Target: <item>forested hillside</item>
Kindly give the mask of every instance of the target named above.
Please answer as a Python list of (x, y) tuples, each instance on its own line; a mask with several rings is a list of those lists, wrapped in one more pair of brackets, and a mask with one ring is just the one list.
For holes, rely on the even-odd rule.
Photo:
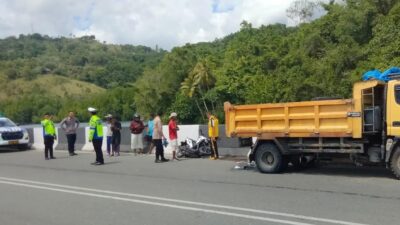
[[(203, 113), (207, 110), (215, 111), (223, 121), (223, 101), (229, 101), (238, 104), (308, 100), (317, 96), (351, 97), (352, 84), (359, 80), (365, 71), (375, 68), (384, 70), (391, 66), (400, 66), (400, 0), (348, 0), (344, 2), (325, 4), (321, 6), (326, 13), (319, 19), (293, 27), (277, 24), (255, 28), (246, 21), (242, 22), (240, 31), (209, 43), (188, 44), (166, 52), (143, 47), (109, 45), (97, 42), (93, 37), (75, 38), (51, 38), (38, 35), (23, 36), (18, 38), (8, 38), (0, 41), (0, 70), (5, 80), (24, 79), (28, 82), (36, 77), (54, 74), (92, 83), (107, 89), (104, 93), (90, 94), (75, 101), (59, 101), (52, 96), (45, 95), (48, 101), (58, 103), (53, 107), (48, 107), (40, 100), (25, 96), (18, 101), (31, 101), (33, 106), (27, 109), (16, 102), (0, 101), (1, 111), (20, 122), (36, 121), (45, 108), (61, 116), (70, 109), (79, 111), (81, 119), (87, 119), (85, 109), (88, 105), (99, 107), (102, 113), (115, 113), (121, 115), (123, 119), (129, 119), (134, 111), (147, 115), (151, 112), (160, 111), (166, 113), (176, 110), (182, 123), (193, 123), (204, 122)], [(30, 115), (21, 119), (21, 114)]]
[[(318, 96), (351, 97), (352, 84), (359, 80), (365, 71), (375, 68), (385, 70), (391, 66), (400, 66), (400, 0), (349, 0), (339, 4), (333, 2), (321, 5), (326, 12), (324, 16), (309, 23), (304, 23), (294, 28), (279, 24), (253, 28), (251, 24), (244, 21), (239, 32), (210, 43), (203, 43), (176, 48), (166, 55), (156, 69), (145, 71), (144, 75), (136, 82), (137, 94), (135, 100), (139, 111), (147, 113), (159, 110), (169, 112), (173, 110), (178, 112), (182, 121), (189, 123), (202, 121), (199, 111), (216, 110), (220, 118), (223, 118), (223, 101), (229, 101), (236, 104), (263, 103), (308, 100)], [(150, 103), (147, 99), (154, 99)]]
[(73, 110), (81, 112), (80, 117), (86, 118), (88, 114), (83, 110), (87, 105), (107, 103), (111, 102), (105, 110), (120, 112), (123, 116), (122, 109), (129, 109), (129, 113), (133, 113), (133, 98), (126, 99), (130, 96), (119, 96), (120, 91), (115, 89), (121, 89), (125, 93), (143, 72), (145, 68), (153, 68), (157, 66), (165, 53), (162, 49), (153, 49), (144, 46), (114, 45), (98, 42), (93, 35), (79, 38), (53, 38), (38, 34), (31, 35), (21, 35), (0, 40), (0, 111), (15, 120), (22, 123), (38, 122), (42, 114), (47, 111), (54, 113), (59, 117), (55, 119), (59, 121), (68, 110)]
[(94, 36), (86, 36), (79, 38), (52, 38), (38, 34), (32, 35), (20, 35), (18, 38), (12, 37), (0, 40), (0, 70), (11, 80), (18, 78), (23, 78), (28, 80), (32, 80), (38, 76), (46, 74), (55, 74), (75, 79), (92, 83), (105, 88), (110, 88), (128, 84), (134, 80), (143, 73), (144, 68), (157, 66), (165, 51), (161, 50), (154, 50), (148, 47), (142, 46), (120, 45), (113, 45), (97, 42)]

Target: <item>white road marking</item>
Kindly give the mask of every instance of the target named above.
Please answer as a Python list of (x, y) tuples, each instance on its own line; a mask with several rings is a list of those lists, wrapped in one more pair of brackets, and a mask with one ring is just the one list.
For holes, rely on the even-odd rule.
[(48, 187), (29, 184), (20, 183), (8, 181), (0, 181), (0, 183), (37, 189), (48, 190), (53, 191), (73, 194), (87, 196), (95, 197), (99, 198), (116, 200), (130, 202), (145, 204), (150, 205), (160, 206), (185, 210), (200, 212), (216, 214), (243, 218), (256, 220), (273, 222), (292, 225), (313, 225), (309, 223), (304, 223), (286, 220), (277, 219), (265, 217), (255, 216), (250, 215), (213, 210), (191, 207), (183, 206), (165, 203), (153, 202), (142, 200), (118, 197), (107, 195), (84, 192), (57, 188), (52, 188)]
[[(366, 224), (356, 223), (352, 222), (337, 220), (315, 217), (293, 214), (263, 210), (253, 209), (223, 205), (189, 201), (176, 199), (167, 198), (145, 195), (136, 194), (110, 191), (95, 189), (75, 186), (65, 185), (28, 180), (11, 178), (5, 177), (0, 177), (0, 182), (6, 181), (10, 181), (21, 182), (31, 184), (43, 185), (55, 187), (64, 188), (82, 191), (87, 191), (105, 194), (109, 194), (129, 197), (133, 197), (147, 199), (177, 203), (194, 205), (199, 206), (203, 206), (224, 209), (234, 210), (238, 211), (254, 213), (272, 215), (291, 218), (329, 223), (345, 225), (368, 225)], [(142, 201), (141, 199), (136, 201)], [(164, 204), (163, 202), (158, 204)], [(184, 206), (178, 206), (181, 207), (186, 207)]]

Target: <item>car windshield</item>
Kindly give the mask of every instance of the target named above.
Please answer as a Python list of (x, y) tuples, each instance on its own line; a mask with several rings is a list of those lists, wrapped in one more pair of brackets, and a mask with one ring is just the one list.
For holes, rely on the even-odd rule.
[(0, 127), (12, 127), (17, 125), (10, 120), (6, 118), (0, 118)]

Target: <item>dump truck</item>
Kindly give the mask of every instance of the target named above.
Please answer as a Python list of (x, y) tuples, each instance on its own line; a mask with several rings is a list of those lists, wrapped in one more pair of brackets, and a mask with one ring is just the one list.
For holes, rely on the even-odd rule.
[(370, 163), (385, 166), (390, 169), (399, 180), (400, 178), (400, 77), (397, 73), (390, 81), (371, 80), (354, 83), (352, 99), (320, 99), (312, 101), (246, 105), (233, 105), (228, 102), (224, 102), (226, 137), (239, 137), (243, 138), (256, 137), (256, 141), (249, 152), (249, 160), (255, 162), (259, 171), (265, 173), (276, 173), (285, 170), (289, 164), (297, 166), (302, 166), (324, 157), (348, 157), (356, 163)]

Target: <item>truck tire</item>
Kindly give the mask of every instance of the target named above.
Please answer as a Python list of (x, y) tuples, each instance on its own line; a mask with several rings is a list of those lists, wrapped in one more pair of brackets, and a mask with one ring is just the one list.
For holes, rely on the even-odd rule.
[(306, 168), (307, 168), (307, 160), (304, 156), (300, 155), (301, 156), (297, 155), (296, 156), (292, 156), (290, 161), (292, 165), (295, 170), (302, 170)]
[(282, 172), (286, 171), (288, 168), (289, 161), (289, 157), (287, 156), (283, 156), (282, 159), (282, 161), (279, 171)]
[(397, 147), (391, 158), (390, 163), (390, 167), (392, 172), (397, 179), (400, 179), (400, 147)]
[(281, 171), (284, 168), (283, 163), (283, 157), (281, 153), (278, 149), (274, 144), (266, 143), (257, 147), (256, 155), (255, 156), (255, 160), (258, 170), (263, 173), (277, 173)]

